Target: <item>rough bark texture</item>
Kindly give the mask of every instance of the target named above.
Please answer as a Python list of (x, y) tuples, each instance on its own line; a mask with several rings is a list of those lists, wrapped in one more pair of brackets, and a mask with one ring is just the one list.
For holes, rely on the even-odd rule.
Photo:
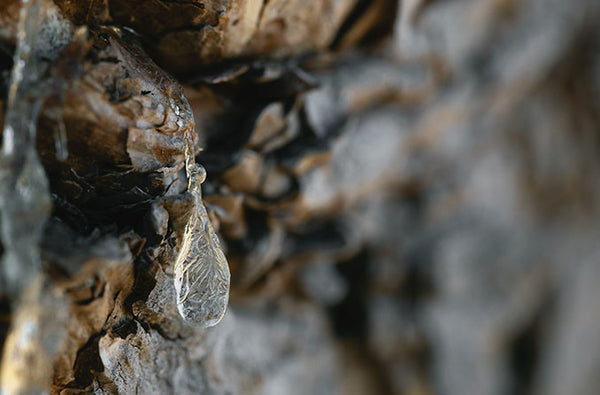
[[(24, 319), (36, 316), (40, 333), (60, 345), (54, 354), (22, 359), (4, 356), (2, 368), (31, 391), (45, 384), (51, 393), (298, 394), (597, 394), (600, 389), (599, 247), (600, 180), (600, 5), (594, 0), (443, 0), (365, 1), (359, 0), (57, 1), (46, 6), (67, 18), (72, 40), (48, 67), (47, 78), (58, 82), (55, 95), (45, 99), (38, 125), (37, 147), (50, 182), (54, 210), (44, 232), (41, 277), (19, 296), (0, 289), (0, 345), (13, 349)], [(193, 205), (184, 167), (187, 132), (193, 130), (195, 159), (208, 171), (202, 194), (210, 218), (222, 241), (231, 271), (230, 307), (223, 321), (211, 329), (198, 329), (182, 320), (177, 309), (172, 270)], [(6, 101), (20, 9), (19, 1), (0, 0), (0, 104)], [(59, 161), (54, 137), (61, 126), (66, 130), (68, 157)], [(23, 365), (53, 372), (34, 377)], [(65, 330), (48, 324), (60, 318)]]

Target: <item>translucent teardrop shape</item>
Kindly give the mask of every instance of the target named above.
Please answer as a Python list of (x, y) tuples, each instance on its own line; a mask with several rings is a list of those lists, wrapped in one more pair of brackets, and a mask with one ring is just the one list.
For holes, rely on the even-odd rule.
[(229, 297), (230, 279), (230, 273), (227, 261), (220, 245), (219, 239), (210, 222), (205, 208), (202, 202), (200, 184), (205, 180), (205, 170), (200, 166), (195, 164), (189, 167), (189, 191), (194, 198), (195, 208), (186, 226), (182, 246), (177, 258), (174, 269), (175, 277), (174, 282), (177, 298), (177, 306), (180, 314), (187, 321), (203, 328), (211, 327), (220, 322), (226, 311)]

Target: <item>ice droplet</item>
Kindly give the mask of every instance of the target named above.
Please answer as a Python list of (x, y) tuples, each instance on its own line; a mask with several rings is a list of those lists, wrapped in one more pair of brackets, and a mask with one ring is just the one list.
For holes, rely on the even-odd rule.
[(53, 134), (55, 149), (56, 157), (59, 161), (63, 161), (68, 158), (67, 137), (66, 129), (63, 118), (62, 113), (62, 107), (56, 107), (51, 111), (49, 111), (49, 115), (53, 118), (55, 124), (54, 129), (54, 136)]
[(186, 226), (182, 243), (174, 268), (174, 282), (177, 298), (177, 307), (184, 320), (204, 328), (211, 327), (220, 322), (226, 311), (229, 297), (230, 281), (230, 274), (227, 261), (220, 245), (219, 239), (211, 224), (201, 197), (201, 185), (206, 177), (205, 168), (195, 163), (193, 152), (193, 141), (188, 131), (186, 142), (186, 171), (189, 179), (188, 192), (193, 196), (194, 208)]

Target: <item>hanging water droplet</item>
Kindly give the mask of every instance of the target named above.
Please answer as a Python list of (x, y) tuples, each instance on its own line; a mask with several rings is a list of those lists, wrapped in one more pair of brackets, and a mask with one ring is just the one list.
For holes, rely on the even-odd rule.
[(190, 177), (190, 192), (194, 196), (195, 208), (186, 227), (182, 246), (175, 264), (175, 285), (177, 296), (177, 304), (179, 312), (186, 321), (192, 322), (202, 327), (210, 327), (215, 325), (221, 320), (225, 313), (228, 301), (230, 277), (228, 265), (220, 245), (219, 239), (210, 222), (200, 194), (200, 186), (205, 176), (204, 169), (197, 164)]
[(53, 119), (54, 123), (54, 129), (53, 134), (55, 149), (56, 157), (59, 161), (63, 161), (68, 158), (67, 135), (65, 126), (62, 114), (62, 110), (60, 107), (56, 107), (46, 113)]
[(68, 158), (67, 137), (64, 122), (61, 118), (58, 124), (58, 127), (54, 134), (56, 156), (58, 160), (63, 161)]
[(186, 170), (189, 180), (188, 191), (193, 197), (194, 207), (186, 226), (180, 250), (174, 266), (174, 284), (176, 291), (178, 310), (182, 317), (187, 321), (204, 328), (216, 325), (223, 317), (226, 311), (229, 297), (230, 281), (230, 274), (228, 264), (221, 247), (219, 239), (211, 224), (201, 197), (201, 185), (206, 177), (205, 169), (194, 161), (192, 131), (188, 130), (186, 134), (186, 145), (185, 156)]

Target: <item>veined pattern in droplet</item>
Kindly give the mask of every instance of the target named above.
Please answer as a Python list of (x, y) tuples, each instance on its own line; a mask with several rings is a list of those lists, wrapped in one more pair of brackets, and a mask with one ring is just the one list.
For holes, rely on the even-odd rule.
[(194, 196), (194, 211), (191, 215), (185, 230), (181, 249), (176, 260), (174, 271), (175, 277), (174, 282), (177, 298), (177, 306), (182, 318), (201, 327), (210, 327), (216, 325), (225, 314), (228, 302), (230, 283), (230, 274), (228, 264), (219, 242), (218, 237), (211, 224), (201, 199), (200, 186), (205, 177), (204, 169), (195, 163), (191, 168), (190, 175), (189, 192)]

